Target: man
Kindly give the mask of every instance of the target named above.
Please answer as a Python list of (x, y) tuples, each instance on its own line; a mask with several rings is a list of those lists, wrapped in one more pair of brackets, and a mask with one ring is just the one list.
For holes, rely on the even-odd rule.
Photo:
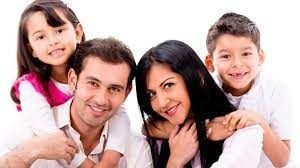
[[(136, 65), (131, 52), (124, 44), (119, 41), (111, 38), (105, 39), (96, 39), (88, 41), (79, 46), (72, 61), (68, 76), (68, 83), (70, 87), (74, 92), (73, 98), (61, 105), (53, 108), (54, 116), (57, 126), (71, 139), (76, 143), (77, 152), (72, 163), (81, 162), (87, 157), (95, 163), (80, 165), (84, 167), (90, 167), (101, 159), (104, 149), (108, 139), (110, 122), (108, 121), (118, 110), (130, 92), (132, 87), (132, 82)], [(124, 156), (120, 161), (118, 167), (152, 167), (150, 148), (144, 139), (131, 135)], [(45, 154), (40, 157), (32, 156), (25, 164), (30, 165), (35, 159), (39, 159), (32, 164), (33, 167), (63, 167), (67, 165), (63, 160), (43, 160), (50, 158)], [(67, 153), (67, 157), (72, 158), (75, 152), (74, 147), (75, 145), (70, 142), (68, 146), (72, 148)]]

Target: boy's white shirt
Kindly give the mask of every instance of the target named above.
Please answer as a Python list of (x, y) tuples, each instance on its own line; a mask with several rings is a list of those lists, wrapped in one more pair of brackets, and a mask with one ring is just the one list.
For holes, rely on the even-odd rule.
[[(24, 119), (24, 121), (32, 130), (35, 135), (39, 135), (43, 133), (50, 133), (58, 130), (54, 119), (52, 110), (49, 104), (45, 98), (39, 93), (35, 91), (34, 87), (27, 81), (22, 81), (19, 86), (20, 98), (22, 110), (20, 113)], [(107, 142), (106, 149), (118, 151), (120, 153), (124, 154), (129, 136), (128, 134), (130, 131), (130, 123), (129, 118), (126, 112), (124, 105), (122, 105), (119, 110), (110, 120), (112, 124), (109, 131), (111, 132), (108, 138), (111, 140)], [(67, 84), (60, 83), (52, 79), (51, 79), (54, 83), (56, 87), (64, 93), (68, 95), (72, 95), (73, 93), (69, 88)]]
[[(279, 136), (283, 140), (290, 140), (291, 136), (292, 128), (289, 127), (291, 120), (292, 114), (291, 103), (287, 87), (278, 81), (276, 81), (267, 76), (263, 71), (255, 79), (253, 84), (248, 92), (241, 96), (237, 97), (234, 96), (229, 93), (225, 93), (231, 103), (237, 107), (235, 108), (246, 110), (250, 110), (258, 113), (268, 122), (270, 127), (275, 134)], [(258, 167), (261, 168), (269, 167), (273, 167), (272, 163), (265, 154), (264, 151), (261, 156), (260, 163)], [(214, 74), (215, 80), (222, 89), (222, 80)]]

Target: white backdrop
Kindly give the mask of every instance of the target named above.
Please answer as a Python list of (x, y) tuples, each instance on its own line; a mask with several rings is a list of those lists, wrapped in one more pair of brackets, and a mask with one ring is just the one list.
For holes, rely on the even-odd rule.
[[(83, 25), (87, 38), (102, 37), (112, 36), (117, 38), (126, 43), (132, 50), (137, 61), (146, 50), (159, 43), (169, 39), (177, 39), (185, 42), (192, 46), (202, 58), (206, 55), (205, 40), (208, 29), (223, 13), (232, 11), (243, 14), (256, 22), (261, 32), (261, 43), (266, 55), (266, 61), (264, 69), (275, 77), (284, 80), (293, 92), (291, 96), (292, 100), (297, 108), (296, 96), (300, 94), (299, 90), (299, 65), (300, 55), (298, 49), (300, 34), (300, 14), (297, 1), (286, 0), (278, 2), (274, 1), (269, 1), (251, 0), (246, 1), (234, 0), (219, 0), (202, 1), (192, 0), (188, 1), (172, 0), (156, 0), (146, 1), (136, 0), (118, 1), (114, 0), (106, 1), (92, 1), (70, 0), (66, 1), (75, 12), (79, 18)], [(17, 114), (14, 105), (10, 99), (9, 94), (10, 88), (16, 76), (16, 50), (17, 28), (20, 15), (22, 11), (31, 0), (10, 0), (1, 5), (0, 10), (0, 16), (1, 24), (0, 28), (1, 38), (0, 43), (1, 51), (0, 74), (1, 78), (0, 89), (0, 139), (4, 132), (9, 131), (10, 124)], [(141, 120), (135, 96), (135, 90), (133, 90), (126, 103), (128, 107), (129, 116), (131, 120), (133, 131), (140, 131)], [(300, 116), (298, 109), (296, 109), (291, 123), (291, 127), (294, 131), (294, 141), (293, 156), (294, 160), (300, 160), (300, 127), (297, 121)]]

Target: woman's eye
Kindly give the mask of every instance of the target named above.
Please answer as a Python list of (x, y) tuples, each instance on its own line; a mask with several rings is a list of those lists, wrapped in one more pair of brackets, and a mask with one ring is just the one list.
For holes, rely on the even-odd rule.
[(171, 87), (175, 84), (173, 83), (167, 83), (164, 85), (164, 89), (165, 87), (166, 89)]

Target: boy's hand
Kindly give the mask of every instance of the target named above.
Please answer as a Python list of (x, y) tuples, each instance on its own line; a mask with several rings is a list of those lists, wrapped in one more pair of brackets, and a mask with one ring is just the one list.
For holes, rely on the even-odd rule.
[(209, 140), (216, 141), (222, 140), (227, 138), (233, 134), (235, 132), (233, 131), (229, 131), (228, 127), (225, 126), (227, 125), (223, 125), (223, 122), (225, 118), (224, 116), (222, 117), (217, 117), (210, 121), (208, 119), (205, 121), (206, 125), (206, 135)]
[(239, 129), (256, 124), (262, 124), (264, 120), (263, 119), (259, 114), (254, 112), (242, 110), (237, 110), (225, 116), (225, 119), (224, 119), (222, 124), (225, 126), (228, 126), (229, 131), (233, 131), (237, 129)]

